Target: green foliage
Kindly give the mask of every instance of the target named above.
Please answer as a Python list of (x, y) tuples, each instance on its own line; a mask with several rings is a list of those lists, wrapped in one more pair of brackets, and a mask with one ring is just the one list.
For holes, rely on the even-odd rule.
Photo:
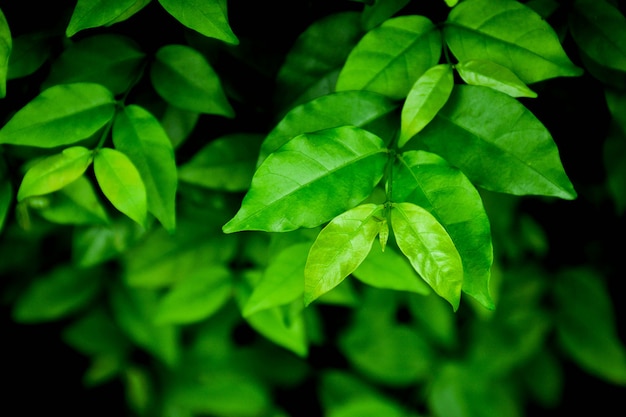
[[(6, 298), (14, 323), (60, 323), (65, 343), (91, 360), (83, 378), (86, 385), (122, 384), (129, 414), (141, 417), (282, 417), (294, 412), (279, 394), (302, 386), (318, 388), (309, 394), (325, 416), (486, 417), (523, 415), (529, 403), (557, 407), (563, 387), (562, 367), (570, 361), (605, 383), (626, 386), (626, 353), (603, 272), (612, 273), (610, 266), (544, 264), (557, 244), (521, 203), (557, 205), (563, 218), (578, 200), (610, 202), (618, 219), (626, 208), (626, 18), (616, 2), (581, 0), (570, 2), (499, 0), (395, 0), (303, 2), (301, 16), (272, 10), (273, 4), (247, 6), (236, 0), (79, 1), (60, 6), (52, 26), (28, 24), (27, 9), (3, 7), (0, 17), (0, 274), (8, 276)], [(563, 136), (561, 110), (569, 107), (561, 82), (577, 94), (590, 79), (605, 105), (598, 126), (602, 141), (603, 183), (590, 190), (571, 155), (578, 145), (584, 175), (594, 176), (586, 142)], [(340, 369), (310, 360), (326, 348), (346, 360)]]

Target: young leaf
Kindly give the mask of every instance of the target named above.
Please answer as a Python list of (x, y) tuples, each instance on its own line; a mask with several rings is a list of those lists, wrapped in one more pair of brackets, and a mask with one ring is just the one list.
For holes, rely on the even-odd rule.
[(420, 76), (411, 89), (402, 108), (401, 119), (401, 130), (397, 145), (401, 147), (428, 124), (447, 101), (453, 89), (454, 82), (452, 66), (448, 64), (441, 64), (428, 69), (425, 73)]
[(468, 84), (489, 87), (493, 89), (509, 95), (512, 97), (527, 97), (534, 98), (538, 95), (526, 86), (512, 71), (505, 67), (494, 62), (486, 60), (475, 60), (471, 60), (459, 62), (455, 67), (462, 79)]
[(236, 216), (223, 227), (225, 234), (245, 230), (256, 230), (282, 232), (305, 227), (316, 227), (360, 203), (370, 194), (382, 177), (387, 156), (382, 139), (358, 127), (345, 126), (296, 136), (267, 158), (256, 171), (249, 189)]
[(18, 201), (21, 201), (28, 197), (47, 194), (59, 190), (81, 177), (92, 162), (93, 154), (89, 149), (79, 146), (65, 148), (61, 153), (44, 158), (33, 165), (26, 173), (19, 188), (17, 196)]
[(66, 30), (66, 36), (71, 37), (82, 30), (110, 25), (126, 19), (148, 4), (150, 0), (78, 0), (71, 17), (70, 21)]
[[(220, 115), (230, 118), (234, 117), (234, 113), (222, 88), (220, 80), (217, 74), (202, 54), (189, 46), (181, 45), (167, 45), (159, 49), (156, 54), (156, 59), (150, 70), (150, 77), (153, 85), (158, 94), (167, 102), (183, 109), (201, 113)], [(196, 15), (197, 11), (192, 12)]]
[(438, 156), (424, 151), (408, 151), (399, 156), (393, 170), (393, 201), (413, 203), (426, 209), (443, 225), (454, 243), (462, 260), (464, 273), (462, 291), (477, 299), (485, 308), (494, 309), (494, 304), (489, 293), (490, 273), (493, 261), (493, 251), (491, 237), (490, 223), (477, 190), (462, 172), (448, 164), (445, 160)]
[(9, 65), (9, 59), (12, 51), (13, 41), (8, 23), (1, 9), (0, 10), (0, 99), (6, 97), (6, 83)]
[(18, 36), (13, 39), (13, 46), (10, 57), (7, 79), (14, 79), (24, 77), (35, 73), (46, 61), (52, 53), (51, 36), (43, 32), (35, 32)]
[(137, 169), (126, 155), (121, 152), (114, 149), (106, 148), (99, 149), (94, 158), (94, 171), (99, 185), (102, 191), (109, 201), (121, 212), (125, 214), (142, 226), (146, 225), (147, 207), (146, 189)]
[(416, 271), (438, 294), (449, 302), (456, 312), (459, 305), (464, 275), (462, 261), (452, 240), (442, 225), (426, 210), (411, 203), (402, 202), (393, 204), (391, 212), (391, 222), (398, 247), (409, 260)]
[(333, 219), (328, 225), (323, 228), (310, 250), (304, 271), (304, 301), (307, 305), (339, 284), (361, 264), (370, 251), (373, 242), (380, 230), (381, 222), (373, 217), (383, 211), (383, 206), (374, 204), (363, 204), (345, 212)]
[(452, 9), (445, 24), (444, 31), (445, 40), (453, 53), (459, 61), (478, 59), (488, 60), (508, 68), (516, 74), (523, 82), (528, 84), (560, 76), (578, 76), (582, 74), (582, 70), (571, 62), (565, 53), (556, 34), (550, 25), (531, 9), (518, 1), (510, 0), (465, 0)]
[(177, 184), (177, 173), (174, 153), (171, 142), (157, 119), (148, 111), (137, 105), (128, 105), (116, 118), (113, 127), (112, 138), (116, 149), (124, 153), (138, 170), (146, 190), (147, 204), (148, 209), (168, 231), (174, 231), (176, 223), (175, 203)]
[(431, 21), (424, 16), (410, 15), (389, 19), (380, 26), (372, 30), (365, 35), (349, 55), (345, 64), (339, 75), (336, 87), (337, 91), (350, 90), (367, 90), (377, 92), (393, 99), (402, 99), (406, 96), (415, 82), (425, 71), (438, 63), (441, 52), (441, 34)]
[(489, 190), (519, 195), (534, 194), (559, 197), (566, 199), (575, 199), (576, 193), (562, 166), (557, 148), (548, 130), (534, 115), (517, 100), (509, 96), (485, 87), (460, 85), (455, 88), (448, 102), (435, 118), (418, 136), (429, 148), (463, 171), (473, 183)]
[(111, 92), (101, 85), (92, 83), (76, 83), (54, 86), (46, 89), (16, 113), (0, 130), (0, 143), (48, 148), (75, 143), (91, 136), (112, 119), (115, 111), (115, 100)]
[(229, 44), (236, 45), (240, 42), (230, 28), (227, 16), (227, 0), (158, 0), (163, 8), (183, 25), (200, 33), (205, 36), (221, 40)]

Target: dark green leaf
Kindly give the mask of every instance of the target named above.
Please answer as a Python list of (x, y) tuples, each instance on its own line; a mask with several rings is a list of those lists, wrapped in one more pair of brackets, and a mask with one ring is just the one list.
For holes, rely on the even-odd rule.
[(189, 28), (194, 30), (205, 36), (218, 39), (233, 45), (237, 45), (240, 42), (230, 28), (227, 16), (227, 0), (158, 0), (164, 9), (181, 23)]
[(430, 149), (464, 172), (473, 183), (489, 190), (519, 195), (532, 194), (552, 196), (568, 199), (575, 199), (576, 193), (562, 167), (557, 147), (545, 126), (526, 108), (512, 97), (485, 87), (459, 85), (454, 91), (450, 99), (434, 120), (418, 136)]
[(197, 124), (199, 117), (199, 113), (181, 109), (172, 105), (168, 105), (160, 119), (162, 125), (171, 141), (174, 148), (176, 148), (182, 144), (189, 136)]
[(381, 229), (382, 220), (375, 217), (382, 214), (383, 206), (374, 204), (363, 204), (347, 211), (336, 217), (326, 226), (322, 230), (310, 250), (304, 271), (304, 301), (307, 305), (339, 284), (360, 265), (370, 251), (373, 242)]
[(578, 76), (582, 74), (582, 70), (571, 62), (565, 53), (556, 34), (550, 25), (531, 9), (518, 1), (510, 0), (466, 0), (452, 9), (446, 22), (444, 30), (445, 39), (451, 50), (460, 62), (475, 59), (489, 60), (510, 69), (525, 83), (532, 83), (560, 76)]
[(145, 187), (148, 209), (168, 231), (174, 231), (176, 223), (175, 203), (177, 186), (177, 173), (174, 152), (169, 138), (157, 119), (145, 109), (136, 105), (131, 105), (125, 107), (118, 115), (113, 126), (113, 142), (117, 150), (123, 152), (132, 162), (139, 172), (142, 181)]
[(222, 88), (220, 80), (217, 74), (202, 54), (189, 46), (181, 45), (168, 45), (159, 49), (156, 54), (156, 59), (151, 67), (150, 74), (153, 86), (159, 95), (167, 102), (183, 109), (201, 113), (220, 115), (230, 118), (234, 117), (234, 113)]
[(0, 233), (2, 230), (13, 199), (13, 188), (11, 183), (8, 178), (6, 178), (2, 172), (2, 168), (0, 165)]
[(135, 221), (142, 226), (146, 225), (147, 207), (146, 190), (143, 182), (137, 169), (128, 157), (121, 152), (114, 149), (106, 148), (99, 149), (94, 158), (94, 171), (99, 185), (102, 191), (109, 201), (120, 211)]
[(227, 233), (245, 230), (278, 231), (282, 232), (305, 227), (316, 227), (363, 201), (373, 190), (382, 177), (387, 154), (381, 139), (366, 131), (355, 127), (345, 126), (297, 136), (281, 147), (264, 161), (254, 175), (250, 189), (246, 195), (238, 212), (222, 229)]
[(471, 60), (459, 62), (455, 67), (461, 77), (468, 84), (489, 87), (514, 97), (529, 97), (534, 98), (538, 95), (526, 86), (512, 71), (505, 67), (494, 62), (483, 60), (477, 60), (473, 59)]
[(439, 295), (447, 300), (456, 312), (459, 305), (463, 280), (463, 267), (461, 258), (451, 238), (443, 226), (426, 210), (413, 203), (394, 203), (391, 212), (391, 223), (398, 246), (418, 273)]
[(9, 59), (11, 54), (13, 41), (8, 23), (2, 10), (0, 8), (0, 99), (6, 97), (6, 83), (9, 65)]
[(65, 148), (61, 153), (46, 157), (40, 160), (30, 167), (26, 173), (19, 188), (17, 196), (18, 201), (21, 201), (28, 197), (47, 194), (59, 190), (81, 177), (91, 163), (93, 158), (93, 154), (89, 149), (79, 146)]
[(130, 347), (127, 339), (105, 310), (101, 308), (96, 308), (77, 320), (64, 330), (63, 335), (63, 340), (82, 353), (88, 355), (92, 355), (110, 353), (117, 353), (122, 354)]
[(463, 173), (450, 165), (439, 156), (423, 151), (408, 151), (399, 156), (397, 162), (394, 166), (393, 181), (394, 201), (407, 201), (425, 208), (443, 225), (457, 248), (463, 263), (463, 291), (475, 298), (487, 308), (495, 308), (489, 292), (490, 271), (493, 261), (490, 224), (479, 193)]
[(143, 232), (142, 228), (129, 218), (124, 216), (121, 216), (106, 225), (96, 225), (88, 227), (75, 228), (72, 240), (72, 258), (74, 263), (80, 267), (87, 267), (96, 265), (104, 262), (118, 255), (135, 243)]
[(104, 26), (108, 26), (126, 19), (148, 4), (150, 0), (78, 0), (71, 17), (70, 21), (66, 30), (66, 36), (71, 37), (82, 30)]
[(336, 87), (338, 91), (349, 90), (367, 90), (377, 92), (394, 99), (402, 99), (406, 96), (417, 79), (428, 69), (438, 63), (441, 52), (441, 34), (429, 19), (423, 16), (411, 15), (389, 19), (380, 26), (372, 30), (365, 35), (350, 54), (339, 76)]
[(406, 6), (411, 0), (375, 0), (372, 4), (366, 5), (361, 16), (361, 22), (366, 31), (374, 28), (392, 17)]
[(7, 79), (13, 79), (27, 76), (37, 71), (51, 55), (50, 35), (44, 33), (36, 32), (19, 36), (13, 39), (13, 46), (9, 61), (9, 65)]
[(610, 130), (608, 135), (603, 145), (603, 153), (604, 167), (607, 178), (606, 178), (608, 190), (613, 200), (618, 213), (623, 213), (626, 209), (626, 164), (623, 163), (626, 157), (626, 132), (614, 125)]

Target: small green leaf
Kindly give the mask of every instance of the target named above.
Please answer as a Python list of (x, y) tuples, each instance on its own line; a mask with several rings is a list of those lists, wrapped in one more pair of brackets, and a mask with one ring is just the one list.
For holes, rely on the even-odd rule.
[(121, 212), (125, 214), (142, 226), (146, 225), (147, 205), (146, 190), (144, 184), (138, 171), (129, 158), (121, 152), (114, 149), (106, 148), (102, 148), (96, 154), (94, 158), (94, 171), (99, 185), (103, 193), (113, 205)]
[(303, 134), (292, 139), (267, 158), (258, 169), (253, 178), (251, 186), (236, 216), (223, 227), (225, 234), (245, 230), (256, 230), (282, 232), (305, 227), (316, 227), (362, 202), (373, 190), (382, 177), (387, 156), (382, 139), (364, 130), (348, 126)]
[(130, 105), (125, 107), (123, 111), (118, 114), (114, 122), (112, 135), (115, 148), (126, 155), (137, 169), (145, 186), (148, 209), (169, 232), (175, 230), (176, 222), (175, 204), (177, 185), (177, 175), (174, 151), (171, 143), (166, 133), (157, 119), (148, 111), (137, 105)]
[(345, 212), (333, 219), (327, 226), (323, 228), (310, 250), (304, 271), (304, 301), (307, 305), (339, 284), (361, 264), (370, 251), (373, 242), (380, 230), (380, 221), (375, 220), (374, 215), (382, 212), (384, 206), (373, 204), (363, 204)]
[(489, 60), (507, 68), (514, 72), (523, 82), (528, 84), (560, 76), (578, 76), (582, 74), (582, 70), (571, 62), (564, 51), (557, 35), (549, 24), (531, 9), (518, 1), (508, 0), (465, 0), (452, 9), (445, 24), (444, 31), (445, 40), (456, 58), (461, 62), (473, 59)]
[(93, 157), (92, 153), (89, 149), (79, 146), (65, 148), (61, 153), (44, 158), (35, 163), (26, 173), (19, 188), (17, 196), (18, 201), (21, 201), (28, 197), (47, 194), (61, 189), (82, 176), (91, 163)]
[(463, 280), (463, 267), (461, 258), (452, 240), (443, 226), (426, 210), (413, 203), (393, 203), (391, 214), (392, 227), (399, 248), (408, 259), (413, 267), (418, 273), (438, 294), (449, 302), (456, 312), (459, 305)]
[(461, 77), (468, 84), (489, 87), (514, 97), (527, 97), (534, 98), (538, 95), (526, 86), (512, 71), (505, 67), (494, 62), (483, 60), (470, 60), (460, 62), (454, 66)]
[(47, 148), (71, 144), (90, 137), (113, 118), (115, 110), (115, 100), (111, 92), (101, 85), (92, 83), (76, 83), (54, 86), (46, 89), (16, 113), (0, 131), (0, 143)]
[(33, 74), (45, 63), (52, 53), (51, 36), (42, 32), (36, 32), (18, 36), (13, 39), (13, 46), (9, 61), (9, 66), (7, 75), (7, 79), (14, 79), (24, 77)]
[(205, 36), (221, 40), (232, 45), (236, 45), (240, 42), (230, 28), (227, 16), (227, 0), (159, 0), (159, 2), (164, 9), (176, 19), (185, 26), (198, 32)]
[(367, 90), (380, 93), (394, 99), (402, 99), (406, 96), (415, 82), (425, 71), (438, 63), (441, 53), (441, 34), (432, 22), (424, 16), (410, 15), (389, 19), (380, 26), (372, 30), (365, 35), (349, 55), (345, 64), (339, 75), (336, 87), (337, 91), (352, 90)]
[(183, 109), (201, 113), (220, 115), (230, 118), (234, 117), (234, 112), (222, 88), (220, 80), (217, 74), (202, 54), (189, 46), (181, 45), (167, 45), (159, 49), (156, 54), (156, 59), (150, 68), (150, 77), (153, 85), (158, 94), (167, 102)]
[(361, 398), (350, 401), (341, 403), (341, 404), (328, 410), (326, 416), (329, 417), (378, 417), (382, 416), (389, 417), (407, 417), (406, 411), (392, 401), (381, 398)]
[(9, 65), (9, 61), (13, 46), (13, 42), (9, 26), (4, 14), (0, 8), (0, 99), (6, 97), (6, 84)]
[(128, 18), (149, 3), (149, 0), (78, 0), (71, 17), (70, 21), (66, 30), (66, 36), (71, 37), (82, 30), (110, 25)]
[(421, 75), (412, 87), (403, 106), (401, 116), (401, 129), (400, 136), (398, 140), (398, 146), (401, 147), (428, 124), (447, 101), (452, 91), (454, 83), (452, 68), (451, 64), (441, 64), (428, 69), (425, 73)]

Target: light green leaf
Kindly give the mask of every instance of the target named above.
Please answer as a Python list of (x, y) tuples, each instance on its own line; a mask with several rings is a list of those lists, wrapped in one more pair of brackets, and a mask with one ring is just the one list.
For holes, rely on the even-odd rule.
[(354, 276), (361, 281), (373, 287), (391, 289), (399, 291), (409, 291), (424, 295), (430, 293), (430, 287), (418, 276), (405, 257), (401, 256), (392, 247), (387, 247), (383, 253), (379, 245), (373, 245), (372, 249), (363, 261), (353, 273)]
[(444, 228), (433, 215), (423, 208), (411, 203), (402, 202), (393, 204), (391, 211), (391, 222), (398, 246), (418, 273), (438, 294), (449, 302), (456, 312), (459, 305), (463, 280), (463, 267), (461, 258), (451, 238)]
[(326, 417), (378, 417), (382, 416), (389, 417), (407, 417), (406, 411), (392, 401), (381, 398), (360, 398), (341, 403), (341, 404), (328, 410)]
[(382, 221), (374, 217), (383, 213), (383, 206), (374, 204), (363, 204), (347, 211), (336, 217), (326, 226), (322, 230), (310, 250), (304, 271), (304, 301), (307, 305), (339, 284), (360, 265), (370, 251), (373, 242), (380, 230)]
[(262, 144), (259, 160), (259, 164), (270, 154), (282, 146), (295, 136), (305, 133), (348, 125), (359, 127), (366, 129), (372, 123), (396, 109), (397, 105), (383, 95), (366, 91), (347, 91), (333, 93), (314, 99), (307, 103), (295, 107), (285, 115), (281, 121), (272, 129)]
[(582, 70), (571, 62), (565, 53), (556, 34), (550, 25), (531, 9), (518, 1), (510, 0), (465, 0), (452, 9), (445, 24), (444, 31), (445, 40), (453, 53), (459, 61), (478, 59), (492, 61), (513, 71), (523, 82), (528, 84), (560, 76), (578, 76), (582, 74)]
[(147, 206), (146, 189), (137, 169), (126, 155), (119, 151), (109, 148), (103, 148), (98, 150), (94, 158), (94, 170), (97, 181), (102, 191), (109, 201), (121, 212), (125, 214), (142, 226), (146, 226)]
[(457, 4), (459, 0), (444, 0), (447, 6), (451, 8), (457, 5)]
[(383, 23), (405, 7), (411, 0), (375, 0), (365, 6), (361, 15), (362, 26), (368, 31)]
[(428, 69), (425, 73), (420, 76), (412, 87), (403, 106), (401, 116), (401, 129), (398, 141), (398, 146), (401, 147), (428, 124), (447, 101), (452, 91), (454, 84), (454, 79), (451, 64), (441, 64)]
[(169, 232), (175, 230), (176, 224), (175, 204), (177, 185), (177, 175), (174, 151), (171, 143), (166, 133), (157, 119), (148, 111), (137, 105), (130, 105), (117, 115), (113, 128), (112, 136), (115, 147), (126, 155), (137, 169), (145, 186), (148, 209)]
[(463, 171), (473, 183), (489, 190), (519, 195), (531, 194), (551, 196), (574, 200), (576, 193), (562, 166), (557, 148), (548, 130), (534, 115), (517, 100), (509, 96), (485, 87), (462, 85), (458, 85), (447, 103), (437, 116), (418, 136), (429, 148)]
[(9, 26), (4, 14), (0, 8), (0, 99), (6, 97), (6, 84), (10, 57), (12, 50), (13, 42)]
[(417, 79), (428, 69), (438, 63), (441, 53), (441, 35), (439, 31), (429, 19), (423, 16), (411, 15), (389, 19), (380, 26), (372, 30), (365, 35), (349, 55), (337, 81), (336, 89), (340, 91), (347, 90), (367, 90), (377, 92), (394, 99), (402, 99), (406, 96)]
[(193, 48), (183, 45), (168, 45), (160, 48), (156, 54), (156, 59), (153, 63), (150, 70), (150, 77), (153, 85), (158, 94), (167, 102), (183, 109), (201, 113), (220, 115), (230, 118), (234, 117), (234, 112), (222, 88), (220, 80), (217, 74), (203, 55)]
[(136, 79), (144, 61), (145, 55), (133, 39), (125, 36), (114, 34), (101, 34), (82, 39), (72, 44), (67, 48), (63, 52), (52, 64), (49, 75), (42, 85), (43, 89), (58, 84), (64, 84), (80, 82), (91, 82), (100, 84), (106, 87), (115, 94), (121, 94), (128, 90)]
[(489, 292), (489, 283), (491, 267), (493, 262), (493, 252), (489, 219), (484, 209), (481, 197), (473, 185), (461, 171), (453, 167), (440, 157), (424, 151), (408, 151), (399, 156), (393, 170), (393, 199), (400, 202), (405, 201), (415, 204), (429, 211), (445, 228), (456, 247), (463, 262), (463, 291), (475, 298), (486, 308), (493, 309), (494, 305)]
[(576, 0), (569, 16), (569, 26), (572, 36), (576, 43), (588, 57), (600, 65), (615, 70), (626, 71), (626, 19), (617, 8), (605, 1)]
[(455, 67), (462, 79), (468, 84), (489, 87), (514, 97), (529, 97), (534, 98), (538, 95), (526, 86), (512, 71), (505, 67), (494, 62), (483, 60), (473, 60), (459, 62)]
[(46, 61), (50, 56), (52, 52), (51, 41), (51, 35), (41, 32), (35, 32), (18, 36), (13, 39), (13, 47), (10, 55), (7, 79), (14, 79), (24, 77), (35, 73)]
[(261, 143), (263, 136), (254, 134), (246, 134), (242, 133), (227, 135), (214, 140), (199, 150), (189, 161), (178, 168), (178, 176), (180, 180), (208, 188), (229, 191), (244, 191), (249, 188), (255, 169)]
[(227, 0), (158, 0), (162, 7), (183, 25), (200, 33), (205, 36), (218, 39), (230, 44), (236, 45), (240, 42), (230, 28), (227, 16)]
[(18, 201), (21, 201), (28, 197), (47, 194), (59, 190), (81, 177), (91, 163), (93, 158), (92, 151), (84, 147), (78, 146), (65, 148), (61, 153), (46, 157), (35, 163), (26, 173), (19, 188), (17, 196)]
[(316, 227), (362, 202), (373, 190), (382, 177), (387, 155), (382, 139), (358, 127), (345, 126), (301, 135), (292, 139), (267, 158), (258, 169), (253, 178), (251, 186), (236, 216), (223, 227), (225, 234), (245, 230), (256, 230), (282, 232), (305, 227)]
[(206, 319), (214, 313), (228, 301), (232, 294), (232, 273), (226, 268), (222, 266), (208, 266), (198, 270), (174, 284), (172, 288), (160, 299), (154, 319), (156, 324), (165, 324), (169, 323), (184, 324), (196, 322)]
[(71, 37), (82, 30), (110, 25), (124, 20), (128, 18), (148, 4), (150, 0), (78, 0), (71, 17), (70, 21), (66, 30), (66, 36)]

